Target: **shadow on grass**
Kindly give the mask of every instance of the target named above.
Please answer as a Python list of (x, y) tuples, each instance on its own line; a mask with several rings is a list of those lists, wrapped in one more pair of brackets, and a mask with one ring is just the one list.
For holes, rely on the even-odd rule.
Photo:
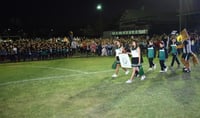
[[(129, 76), (124, 76), (122, 75), (115, 79), (114, 79), (110, 77), (111, 76), (102, 78), (101, 80), (97, 82), (92, 86), (91, 86), (84, 90), (80, 90), (80, 92), (76, 94), (69, 97), (65, 102), (67, 105), (69, 109), (74, 109), (72, 108), (79, 110), (84, 111), (81, 115), (89, 117), (96, 117), (101, 116), (108, 113), (110, 111), (112, 111), (116, 104), (120, 104), (123, 100), (125, 96), (129, 96), (130, 94), (135, 92), (141, 86), (145, 85), (142, 91), (140, 92), (145, 92), (141, 94), (152, 95), (160, 94), (156, 97), (163, 96), (163, 98), (166, 94), (173, 97), (172, 98), (178, 103), (184, 106), (190, 105), (191, 101), (197, 96), (195, 88), (193, 86), (193, 81), (192, 73), (182, 73), (179, 69), (175, 71), (169, 71), (166, 73), (156, 73), (156, 76), (152, 76), (150, 75), (155, 75), (155, 73), (146, 72), (147, 80), (143, 81), (137, 80), (140, 78), (135, 78), (135, 82), (131, 84), (127, 84), (125, 83), (126, 79), (123, 78), (127, 77)], [(157, 101), (160, 98), (156, 98)], [(88, 101), (90, 102), (88, 103), (84, 103)], [(77, 106), (77, 102), (80, 104)], [(80, 100), (83, 102), (78, 102)]]
[(189, 105), (193, 100), (196, 96), (197, 96), (195, 87), (193, 86), (194, 82), (188, 79), (191, 79), (189, 74), (182, 74), (184, 75), (183, 78), (184, 79), (186, 80), (182, 82), (184, 83), (180, 83), (180, 85), (174, 84), (173, 82), (169, 82), (169, 89), (170, 89), (172, 94), (174, 98), (177, 102), (182, 104), (183, 105)]
[[(198, 73), (198, 69), (196, 68), (195, 70), (195, 67), (191, 73), (186, 73), (182, 72), (182, 71), (177, 73), (177, 70), (174, 75), (178, 75), (176, 76), (169, 76), (168, 83), (168, 89), (170, 89), (172, 94), (172, 95), (176, 101), (184, 106), (189, 106), (187, 105), (193, 104), (194, 100), (198, 95), (197, 96), (197, 91), (195, 85), (194, 85), (197, 81), (195, 79), (200, 77), (194, 76), (195, 73)], [(175, 83), (172, 81), (170, 80), (180, 80), (176, 83)]]
[[(67, 99), (65, 104), (70, 107), (74, 107), (76, 106), (76, 102), (82, 99), (83, 101), (82, 106), (81, 104), (79, 105), (80, 109), (83, 108), (81, 109), (85, 108), (87, 109), (84, 109), (85, 113), (85, 114), (88, 117), (103, 116), (101, 115), (105, 114), (113, 109), (115, 105), (119, 103), (123, 100), (124, 96), (128, 96), (128, 95), (136, 90), (142, 83), (140, 84), (141, 83), (133, 84), (135, 83), (130, 84), (126, 84), (124, 80), (125, 79), (119, 78), (113, 79), (110, 77), (106, 77), (99, 82), (85, 90), (80, 90), (80, 92), (75, 95), (71, 96)], [(90, 104), (85, 104), (84, 101), (86, 100), (90, 101)], [(89, 114), (86, 112), (88, 108), (93, 108), (89, 110)]]

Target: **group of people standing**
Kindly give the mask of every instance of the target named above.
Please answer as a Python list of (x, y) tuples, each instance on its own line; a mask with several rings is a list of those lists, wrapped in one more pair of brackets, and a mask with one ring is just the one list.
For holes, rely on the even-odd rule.
[[(189, 61), (191, 56), (195, 56), (196, 55), (192, 52), (191, 45), (191, 40), (189, 39), (184, 40), (181, 42), (177, 42), (177, 41), (176, 37), (171, 37), (171, 39), (167, 38), (169, 39), (166, 41), (164, 40), (160, 41), (159, 46), (159, 47), (157, 50), (156, 48), (153, 41), (152, 40), (148, 40), (148, 44), (146, 50), (146, 52), (149, 64), (149, 68), (148, 71), (151, 71), (156, 69), (156, 65), (154, 62), (154, 58), (158, 57), (160, 66), (160, 71), (158, 72), (162, 73), (167, 72), (168, 68), (165, 63), (169, 53), (173, 54), (172, 55), (172, 58), (170, 66), (170, 67), (172, 70), (175, 62), (177, 63), (177, 66), (179, 69), (181, 64), (178, 57), (178, 52), (177, 47), (178, 45), (182, 45), (183, 52), (181, 57), (181, 61), (183, 65), (183, 72), (189, 73), (191, 70)], [(134, 77), (136, 77), (140, 76), (142, 81), (143, 80), (147, 77), (144, 75), (144, 71), (142, 67), (143, 59), (142, 52), (140, 47), (138, 44), (137, 40), (132, 40), (130, 49), (125, 49), (123, 45), (120, 41), (121, 40), (118, 40), (113, 43), (116, 45), (115, 54), (117, 65), (115, 71), (115, 73), (111, 76), (114, 78), (118, 77), (119, 69), (121, 65), (120, 63), (119, 56), (120, 54), (125, 53), (131, 56), (132, 72), (130, 79), (127, 80), (126, 83), (132, 83), (134, 79)], [(129, 70), (125, 68), (121, 68), (125, 71), (126, 76), (127, 75), (129, 74)]]

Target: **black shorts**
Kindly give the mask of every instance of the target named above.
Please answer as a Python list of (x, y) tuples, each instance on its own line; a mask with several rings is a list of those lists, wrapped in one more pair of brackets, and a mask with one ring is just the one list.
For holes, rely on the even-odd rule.
[(183, 53), (182, 58), (187, 61), (190, 59), (191, 53)]
[(118, 64), (120, 64), (120, 60), (118, 55), (116, 58), (117, 65)]
[(135, 58), (133, 58), (131, 59), (132, 67), (138, 67), (139, 65), (138, 66), (139, 60), (139, 58), (137, 57)]

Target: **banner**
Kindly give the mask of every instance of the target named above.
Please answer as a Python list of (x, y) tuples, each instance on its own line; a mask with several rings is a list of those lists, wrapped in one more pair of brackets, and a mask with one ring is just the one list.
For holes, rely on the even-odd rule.
[(128, 55), (129, 54), (119, 54), (120, 63), (122, 68), (132, 68), (130, 59)]

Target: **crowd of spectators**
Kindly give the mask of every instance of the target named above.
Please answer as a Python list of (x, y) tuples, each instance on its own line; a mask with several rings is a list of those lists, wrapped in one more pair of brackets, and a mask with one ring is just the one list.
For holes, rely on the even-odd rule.
[[(9, 62), (31, 61), (36, 60), (43, 60), (63, 58), (67, 58), (75, 56), (82, 56), (80, 55), (87, 56), (113, 56), (115, 52), (115, 46), (113, 42), (117, 38), (111, 39), (93, 39), (79, 38), (75, 38), (71, 43), (65, 36), (64, 38), (60, 38), (42, 39), (38, 38), (34, 39), (25, 39), (11, 40), (13, 39), (5, 40), (0, 40), (0, 63)], [(130, 43), (132, 39), (138, 40), (138, 41), (143, 53), (145, 54), (148, 39), (149, 40), (153, 40), (156, 47), (158, 48), (160, 40), (161, 41), (163, 41), (168, 40), (169, 36), (165, 34), (161, 35), (154, 35), (150, 37), (145, 35), (126, 38), (120, 38), (121, 42), (123, 42), (124, 46), (126, 49), (130, 49)], [(193, 52), (197, 54), (199, 54), (200, 42), (200, 40), (198, 35), (191, 35), (192, 47)]]

